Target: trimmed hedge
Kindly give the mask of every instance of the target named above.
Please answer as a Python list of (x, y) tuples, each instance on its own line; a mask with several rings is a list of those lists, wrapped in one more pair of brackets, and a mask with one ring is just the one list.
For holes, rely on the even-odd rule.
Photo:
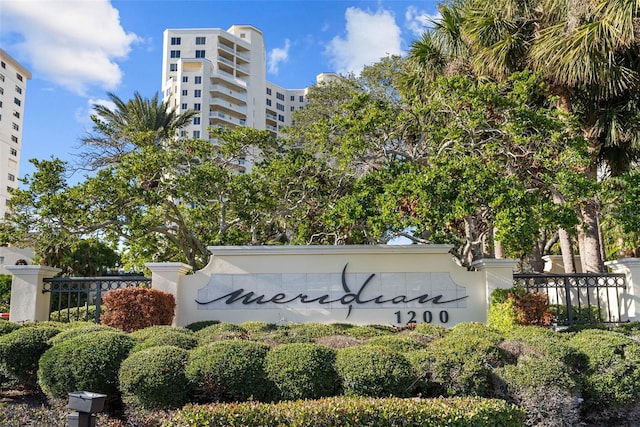
[(139, 407), (148, 409), (159, 408), (167, 409), (180, 407), (186, 403), (189, 390), (189, 384), (185, 374), (185, 369), (188, 358), (188, 351), (177, 347), (169, 346), (159, 346), (133, 353), (122, 362), (118, 376), (124, 401)]
[(0, 336), (2, 336), (12, 332), (22, 327), (23, 326), (19, 324), (14, 322), (8, 321), (0, 321)]
[[(80, 390), (88, 390), (94, 392), (107, 394), (110, 398), (119, 395), (117, 378), (115, 374), (135, 343), (133, 339), (120, 331), (100, 330), (95, 330), (58, 341), (40, 357), (38, 375), (39, 385), (48, 396), (56, 398), (65, 398), (69, 392)], [(82, 327), (75, 331), (82, 331)]]
[(131, 351), (134, 352), (157, 346), (169, 345), (189, 350), (198, 346), (198, 340), (195, 334), (190, 330), (186, 328), (163, 325), (157, 325), (134, 331), (128, 335), (138, 342)]
[(53, 346), (54, 345), (63, 341), (74, 338), (81, 335), (92, 334), (96, 332), (104, 331), (115, 332), (121, 332), (120, 330), (107, 326), (93, 323), (89, 322), (74, 322), (75, 327), (63, 330), (58, 334), (49, 340), (49, 344)]
[(266, 344), (241, 340), (228, 340), (210, 343), (194, 349), (190, 351), (186, 371), (186, 376), (190, 383), (195, 397), (199, 402), (226, 401), (240, 401), (249, 399), (266, 400), (273, 400), (275, 393), (273, 385), (267, 378), (264, 369), (264, 360), (270, 348)]
[(224, 405), (220, 404), (203, 406), (188, 405), (174, 414), (170, 420), (164, 423), (162, 427), (209, 427), (272, 426), (321, 427), (348, 426), (354, 427), (375, 426), (428, 426), (473, 427), (485, 426), (500, 427), (521, 427), (524, 421), (524, 413), (520, 408), (501, 400), (472, 398), (424, 399), (411, 399), (389, 398), (384, 399), (336, 397), (310, 401), (288, 401), (271, 404), (248, 402)]
[(392, 335), (388, 336), (380, 336), (371, 338), (365, 342), (365, 345), (376, 345), (388, 347), (392, 350), (402, 353), (421, 349), (426, 347), (426, 345), (411, 337), (405, 336)]
[(407, 359), (401, 354), (383, 346), (359, 346), (343, 348), (337, 351), (335, 366), (342, 383), (343, 391), (346, 396), (387, 397), (391, 396), (402, 397), (409, 396), (416, 378), (411, 365)]
[(44, 326), (34, 325), (23, 327), (0, 337), (0, 370), (8, 377), (15, 380), (22, 386), (28, 389), (37, 389), (37, 380), (38, 362), (42, 354), (50, 348), (49, 340), (60, 332), (60, 329), (47, 325)]
[(248, 331), (239, 325), (228, 322), (218, 322), (197, 330), (196, 335), (200, 344), (202, 345), (213, 342), (232, 339), (248, 339), (249, 335)]
[(311, 343), (291, 343), (272, 348), (268, 353), (265, 360), (265, 370), (268, 378), (274, 382), (278, 390), (280, 399), (288, 400), (303, 399), (314, 399), (335, 395), (339, 387), (339, 379), (334, 367), (335, 351), (330, 348)]

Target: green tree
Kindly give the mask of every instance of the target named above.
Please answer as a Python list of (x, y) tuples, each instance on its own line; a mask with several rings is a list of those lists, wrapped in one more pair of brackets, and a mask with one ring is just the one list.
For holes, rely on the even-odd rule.
[[(461, 0), (441, 7), (444, 22), (412, 46), (411, 57), (419, 66), (418, 71), (444, 69), (441, 65), (458, 61), (465, 65), (459, 68), (477, 75), (503, 80), (513, 72), (527, 68), (542, 72), (549, 84), (550, 92), (558, 96), (558, 109), (575, 114), (580, 118), (581, 132), (589, 144), (592, 161), (583, 168), (583, 174), (595, 182), (599, 166), (605, 166), (612, 175), (625, 170), (638, 155), (639, 128), (638, 87), (640, 79), (640, 50), (637, 43), (639, 32), (637, 23), (640, 10), (637, 0), (614, 2), (599, 0), (576, 2), (533, 0), (522, 2), (504, 0), (488, 3), (475, 0)], [(584, 271), (603, 271), (602, 246), (599, 239), (598, 220), (598, 200), (594, 196), (581, 201), (576, 207), (581, 219), (581, 225), (578, 229)], [(410, 81), (414, 88), (420, 88), (421, 79), (414, 76)], [(432, 78), (434, 74), (424, 73), (423, 78)]]

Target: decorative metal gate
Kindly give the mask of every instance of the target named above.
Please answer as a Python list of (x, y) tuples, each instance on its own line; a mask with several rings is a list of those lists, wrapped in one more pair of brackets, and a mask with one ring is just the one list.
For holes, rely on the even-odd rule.
[(529, 292), (543, 292), (547, 294), (550, 309), (553, 314), (555, 326), (568, 326), (577, 324), (600, 323), (617, 323), (629, 321), (621, 305), (626, 287), (624, 274), (514, 274), (514, 286), (522, 286)]
[[(51, 301), (48, 319), (65, 321), (80, 320), (100, 322), (101, 299), (104, 294), (110, 290), (129, 287), (150, 286), (152, 279), (141, 276), (107, 276), (103, 277), (65, 277), (44, 279), (44, 286), (43, 293), (51, 292)], [(51, 318), (55, 312), (55, 318)]]

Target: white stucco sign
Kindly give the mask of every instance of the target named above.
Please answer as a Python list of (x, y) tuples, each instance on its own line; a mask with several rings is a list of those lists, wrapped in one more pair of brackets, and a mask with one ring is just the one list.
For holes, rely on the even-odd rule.
[[(372, 246), (354, 245), (350, 246), (297, 246), (211, 247), (211, 261), (205, 268), (192, 275), (174, 275), (171, 279), (162, 264), (151, 264), (154, 288), (163, 288), (175, 294), (178, 302), (175, 323), (183, 325), (202, 320), (216, 320), (240, 323), (247, 321), (263, 321), (271, 323), (304, 322), (404, 325), (410, 322), (426, 322), (450, 326), (463, 321), (486, 321), (488, 287), (511, 286), (511, 279), (506, 277), (501, 284), (487, 285), (487, 271), (469, 271), (456, 263), (450, 253), (451, 245)], [(507, 276), (512, 272), (510, 262)]]

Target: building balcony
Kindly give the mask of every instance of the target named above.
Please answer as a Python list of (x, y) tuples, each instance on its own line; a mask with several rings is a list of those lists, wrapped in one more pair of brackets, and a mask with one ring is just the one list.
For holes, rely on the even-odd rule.
[(226, 86), (219, 84), (214, 84), (209, 87), (212, 97), (216, 98), (217, 97), (222, 97), (230, 99), (242, 101), (242, 102), (246, 103), (247, 97), (246, 93), (239, 92), (232, 89)]
[(220, 99), (213, 99), (209, 101), (209, 105), (218, 107), (231, 113), (237, 113), (241, 114), (246, 115), (247, 109), (246, 105), (241, 105), (230, 102)]

